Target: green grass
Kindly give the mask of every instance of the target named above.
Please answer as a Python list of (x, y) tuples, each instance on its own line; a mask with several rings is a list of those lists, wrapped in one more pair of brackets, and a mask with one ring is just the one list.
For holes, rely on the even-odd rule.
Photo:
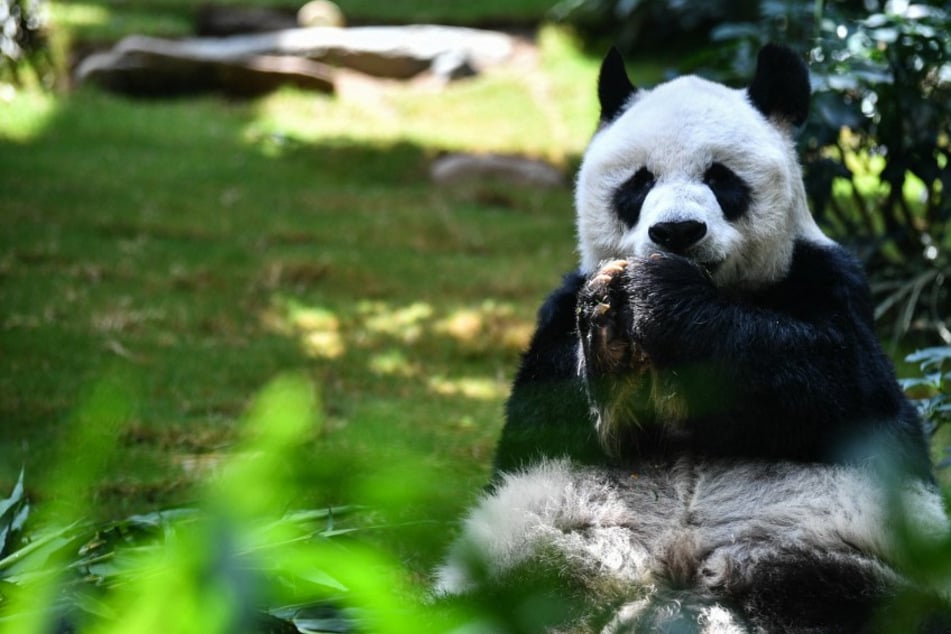
[(518, 152), (551, 158), (566, 165), (581, 151), (595, 120), (594, 93), (562, 103), (553, 97), (570, 86), (593, 84), (597, 61), (582, 56), (557, 32), (545, 31), (542, 71), (529, 80), (521, 69), (506, 69), (438, 91), (382, 83), (370, 99), (330, 97), (287, 90), (257, 101), (231, 102), (216, 97), (165, 101), (134, 101), (89, 90), (59, 96), (24, 92), (0, 106), (0, 187), (3, 211), (0, 241), (0, 421), (0, 489), (10, 489), (22, 464), (34, 497), (42, 502), (48, 491), (44, 478), (54, 463), (65, 470), (87, 458), (61, 445), (77, 406), (103, 376), (120, 381), (135, 406), (111, 439), (120, 448), (100, 472), (89, 513), (102, 519), (188, 502), (196, 482), (211, 473), (234, 442), (235, 427), (253, 394), (272, 377), (287, 370), (303, 371), (322, 392), (327, 425), (311, 443), (312, 505), (354, 502), (355, 488), (333, 474), (416, 462), (440, 478), (449, 508), (460, 509), (483, 484), (502, 419), (502, 404), (541, 299), (575, 261), (570, 188), (542, 191), (491, 185), (437, 188), (427, 180), (430, 161), (444, 150)]

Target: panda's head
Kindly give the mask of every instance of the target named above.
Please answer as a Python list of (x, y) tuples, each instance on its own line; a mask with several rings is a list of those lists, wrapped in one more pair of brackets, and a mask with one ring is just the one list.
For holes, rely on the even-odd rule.
[(606, 259), (648, 256), (657, 252), (671, 252), (690, 258), (706, 268), (718, 286), (753, 288), (781, 279), (789, 269), (796, 240), (827, 241), (810, 215), (791, 134), (807, 117), (810, 90), (807, 69), (797, 55), (782, 46), (768, 45), (760, 51), (754, 78), (747, 89), (734, 89), (693, 76), (683, 76), (649, 90), (635, 88), (629, 81), (619, 54), (613, 49), (602, 63), (598, 86), (601, 109), (600, 125), (584, 156), (577, 183), (576, 202), (582, 272), (591, 273)]

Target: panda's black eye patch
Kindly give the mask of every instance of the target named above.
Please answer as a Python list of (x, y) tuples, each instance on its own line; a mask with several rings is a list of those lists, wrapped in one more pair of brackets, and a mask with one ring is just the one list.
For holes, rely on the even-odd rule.
[(642, 167), (636, 172), (615, 191), (612, 200), (615, 211), (620, 219), (629, 227), (633, 227), (638, 221), (641, 208), (647, 196), (655, 182), (655, 177), (648, 169)]
[(712, 191), (726, 219), (730, 221), (734, 221), (742, 217), (747, 211), (751, 203), (751, 190), (748, 184), (734, 172), (723, 164), (715, 162), (706, 170), (703, 176), (703, 181)]

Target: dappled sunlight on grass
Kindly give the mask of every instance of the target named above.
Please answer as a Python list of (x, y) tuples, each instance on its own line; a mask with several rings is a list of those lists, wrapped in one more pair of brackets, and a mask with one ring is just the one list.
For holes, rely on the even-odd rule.
[(326, 309), (312, 308), (296, 308), (293, 313), (291, 319), (296, 330), (302, 334), (302, 345), (305, 351), (309, 355), (332, 359), (341, 356), (346, 350), (339, 332), (340, 324), (336, 316)]
[(435, 310), (430, 304), (423, 302), (415, 302), (402, 307), (394, 307), (382, 302), (359, 302), (357, 310), (362, 322), (358, 329), (374, 335), (388, 336), (404, 343), (412, 343), (416, 341), (423, 335), (424, 323), (431, 321)]
[(527, 348), (535, 324), (528, 320), (520, 319), (516, 316), (513, 305), (500, 303), (487, 299), (476, 308), (461, 308), (454, 310), (435, 324), (436, 332), (447, 334), (463, 347), (470, 350), (480, 350), (490, 346), (513, 350), (522, 350)]
[(0, 99), (0, 140), (6, 140), (22, 143), (28, 142), (43, 134), (58, 111), (58, 104), (56, 99), (52, 94), (30, 90), (17, 92), (8, 100)]
[(432, 377), (426, 382), (429, 388), (433, 393), (443, 396), (461, 396), (472, 399), (483, 400), (498, 400), (504, 398), (508, 393), (509, 389), (507, 381), (503, 380), (480, 377), (463, 377), (454, 379), (445, 377)]
[(305, 353), (309, 356), (331, 359), (341, 356), (345, 351), (343, 343), (338, 332), (330, 330), (314, 330), (306, 333), (302, 339), (302, 346)]
[[(377, 376), (415, 377), (421, 373), (421, 362), (412, 358), (408, 351), (425, 339), (438, 338), (447, 339), (463, 353), (497, 351), (515, 353), (526, 347), (534, 326), (532, 321), (518, 317), (513, 305), (487, 300), (470, 307), (438, 308), (427, 302), (413, 302), (402, 306), (380, 301), (359, 301), (349, 312), (340, 313), (323, 306), (307, 306), (297, 300), (276, 296), (259, 318), (264, 328), (272, 332), (295, 338), (303, 352), (310, 357), (335, 361), (355, 348), (367, 356), (367, 368)], [(477, 398), (500, 397), (507, 388), (498, 389), (495, 379), (450, 381), (445, 378), (428, 383), (434, 392), (444, 395), (457, 394)]]
[(374, 374), (385, 376), (396, 376), (407, 378), (419, 375), (422, 366), (409, 360), (404, 352), (398, 349), (392, 348), (379, 353), (372, 355), (368, 363), (369, 370)]
[(325, 308), (304, 306), (294, 300), (275, 298), (268, 309), (260, 316), (264, 327), (280, 334), (296, 337), (307, 356), (328, 359), (334, 359), (343, 355), (346, 350), (340, 331), (340, 320), (333, 312)]

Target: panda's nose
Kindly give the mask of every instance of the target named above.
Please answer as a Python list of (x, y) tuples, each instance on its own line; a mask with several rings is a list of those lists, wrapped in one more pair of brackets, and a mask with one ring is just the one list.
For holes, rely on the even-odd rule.
[(690, 221), (667, 222), (656, 223), (648, 229), (648, 235), (654, 243), (673, 253), (682, 254), (690, 247), (702, 239), (708, 230), (704, 222), (689, 220)]

